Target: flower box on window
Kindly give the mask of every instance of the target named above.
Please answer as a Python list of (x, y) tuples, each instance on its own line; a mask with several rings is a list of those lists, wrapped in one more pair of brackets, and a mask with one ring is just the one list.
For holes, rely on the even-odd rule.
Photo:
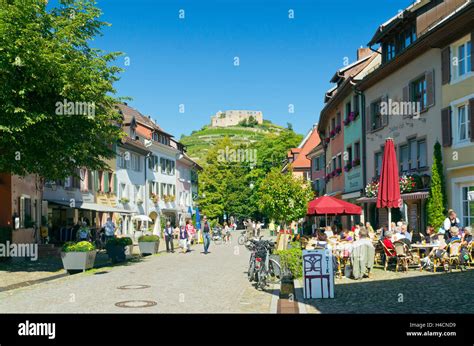
[(351, 170), (352, 169), (352, 165), (350, 162), (346, 164), (344, 168), (344, 171), (347, 172)]
[(329, 143), (330, 142), (330, 138), (328, 137), (326, 138), (325, 139), (325, 143)]
[(335, 132), (338, 133), (341, 131), (341, 125), (337, 125), (335, 129)]
[(352, 163), (352, 167), (354, 167), (360, 165), (360, 160), (361, 159), (357, 158), (353, 160)]
[(336, 172), (336, 176), (339, 176), (342, 172), (342, 168), (338, 168), (334, 171)]
[(335, 129), (334, 129), (330, 131), (330, 137), (333, 138), (335, 137), (336, 133)]

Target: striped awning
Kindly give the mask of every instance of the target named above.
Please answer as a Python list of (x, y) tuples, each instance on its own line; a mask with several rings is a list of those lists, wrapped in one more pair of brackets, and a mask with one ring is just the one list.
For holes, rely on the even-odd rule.
[[(428, 191), (417, 191), (419, 192), (406, 193), (401, 195), (402, 200), (416, 200), (425, 199), (428, 197), (429, 193)], [(357, 202), (368, 203), (376, 203), (377, 197), (361, 197), (356, 200)]]

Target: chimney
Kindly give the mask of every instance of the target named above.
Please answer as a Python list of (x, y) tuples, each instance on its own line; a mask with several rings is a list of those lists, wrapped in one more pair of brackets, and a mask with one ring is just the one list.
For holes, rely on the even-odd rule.
[(372, 52), (369, 47), (365, 48), (361, 46), (357, 51), (357, 60), (359, 60), (368, 56), (371, 55)]

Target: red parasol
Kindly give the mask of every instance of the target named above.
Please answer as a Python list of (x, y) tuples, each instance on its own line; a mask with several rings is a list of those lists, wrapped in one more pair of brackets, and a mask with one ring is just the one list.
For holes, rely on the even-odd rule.
[(361, 207), (345, 201), (340, 199), (335, 198), (330, 196), (321, 196), (309, 202), (307, 212), (308, 215), (323, 215), (327, 214), (334, 215), (360, 215), (362, 211)]
[(392, 138), (387, 138), (386, 141), (384, 151), (377, 198), (377, 208), (388, 208), (388, 225), (390, 231), (391, 217), (391, 208), (399, 208), (401, 199), (399, 181), (398, 164), (395, 152), (394, 144)]

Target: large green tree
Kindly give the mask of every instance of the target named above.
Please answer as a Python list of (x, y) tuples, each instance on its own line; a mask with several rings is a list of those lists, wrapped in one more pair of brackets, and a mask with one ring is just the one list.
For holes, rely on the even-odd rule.
[(428, 224), (436, 228), (441, 226), (445, 218), (447, 203), (447, 199), (445, 187), (445, 182), (443, 170), (441, 147), (440, 142), (435, 142), (432, 169), (430, 190), (426, 208), (427, 214)]
[(298, 220), (306, 215), (308, 202), (310, 201), (313, 195), (310, 185), (301, 178), (295, 178), (291, 172), (282, 175), (279, 169), (275, 168), (266, 176), (259, 187), (258, 196), (260, 210), (272, 219), (282, 222), (286, 226), (289, 222)]
[[(0, 172), (9, 172), (20, 175), (35, 173), (47, 178), (56, 179), (72, 174), (76, 167), (105, 168), (104, 158), (112, 157), (111, 145), (121, 136), (121, 129), (116, 123), (120, 118), (113, 106), (118, 100), (112, 96), (115, 92), (113, 84), (118, 78), (119, 68), (111, 65), (120, 53), (107, 53), (90, 47), (89, 42), (102, 33), (101, 29), (108, 24), (98, 20), (101, 13), (92, 0), (60, 0), (56, 7), (47, 6), (47, 1), (33, 0), (0, 0)], [(62, 109), (64, 102), (68, 107)]]

